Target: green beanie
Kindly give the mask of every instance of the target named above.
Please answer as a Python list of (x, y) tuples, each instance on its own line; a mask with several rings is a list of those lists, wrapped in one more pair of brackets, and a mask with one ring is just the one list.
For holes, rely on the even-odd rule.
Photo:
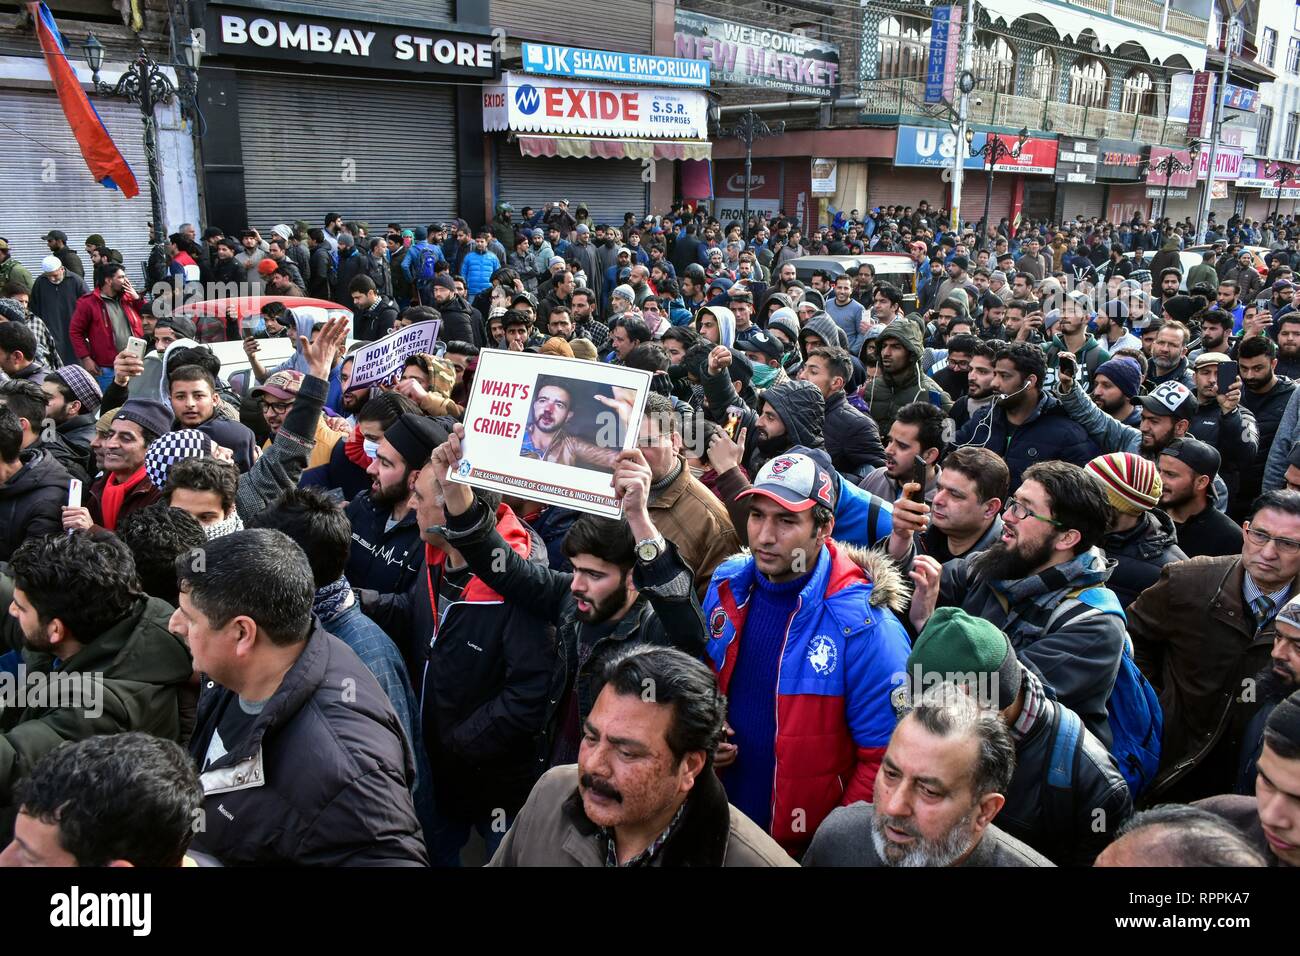
[(941, 682), (974, 683), (981, 703), (1002, 711), (1011, 706), (1019, 692), (1022, 678), (1022, 668), (1006, 635), (992, 623), (954, 607), (943, 607), (935, 611), (917, 639), (907, 660), (907, 673), (914, 699), (918, 699), (925, 691)]

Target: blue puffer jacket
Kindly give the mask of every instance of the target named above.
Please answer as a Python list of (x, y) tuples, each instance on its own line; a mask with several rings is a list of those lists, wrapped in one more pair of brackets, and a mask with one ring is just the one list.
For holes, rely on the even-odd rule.
[(1097, 447), (1082, 426), (1073, 421), (1053, 394), (1043, 393), (1035, 410), (1023, 424), (1017, 427), (1009, 424), (1002, 403), (995, 403), (982, 410), (966, 423), (957, 435), (957, 444), (983, 446), (1003, 457), (1010, 471), (1010, 488), (1013, 492), (1020, 485), (1024, 471), (1033, 463), (1051, 460), (1063, 460), (1080, 466), (1084, 465), (1099, 453)]
[(501, 264), (495, 255), (490, 252), (479, 253), (475, 250), (467, 253), (464, 258), (461, 269), (469, 296), (472, 297), (486, 289), (491, 285), (491, 276), (497, 269), (501, 268)]

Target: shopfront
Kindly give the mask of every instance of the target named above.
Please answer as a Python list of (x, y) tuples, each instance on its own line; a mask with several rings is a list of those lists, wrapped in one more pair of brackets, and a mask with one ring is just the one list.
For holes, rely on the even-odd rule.
[(1130, 221), (1136, 216), (1145, 221), (1151, 217), (1151, 202), (1148, 198), (1144, 178), (1147, 147), (1132, 141), (1104, 138), (1098, 141), (1097, 180), (1104, 188), (1103, 219), (1112, 224)]
[[(1153, 202), (1151, 216), (1158, 218), (1167, 217), (1177, 222), (1189, 217), (1194, 223), (1199, 213), (1200, 194), (1196, 163), (1187, 149), (1177, 150), (1162, 146), (1150, 146), (1149, 159), (1145, 174), (1146, 198)], [(1175, 158), (1174, 163), (1166, 164), (1166, 159), (1172, 154)]]
[(250, 225), (265, 232), (274, 223), (302, 219), (316, 227), (327, 211), (368, 222), (373, 230), (391, 222), (421, 226), (462, 214), (477, 222), (483, 215), (481, 120), (477, 89), (460, 83), (497, 78), (500, 69), (487, 25), (398, 19), (357, 8), (357, 19), (297, 12), (308, 8), (287, 3), (272, 12), (263, 5), (227, 0), (207, 7), (204, 21), (207, 49), (200, 90), (208, 126), (203, 158), (209, 221), (230, 231)]
[(1097, 183), (1099, 151), (1097, 141), (1077, 138), (1062, 138), (1058, 145), (1058, 160), (1053, 179), (1056, 184), (1056, 203), (1054, 219), (1059, 223), (1077, 218), (1087, 219), (1103, 217), (1105, 187)]
[(707, 96), (700, 90), (665, 87), (613, 85), (576, 77), (570, 78), (507, 72), (498, 83), (486, 84), (482, 90), (483, 128), (495, 142), (495, 193), (497, 200), (540, 208), (547, 202), (569, 199), (571, 212), (582, 202), (595, 222), (621, 223), (627, 211), (640, 217), (648, 211), (651, 181), (665, 168), (663, 161), (710, 159), (707, 120)]

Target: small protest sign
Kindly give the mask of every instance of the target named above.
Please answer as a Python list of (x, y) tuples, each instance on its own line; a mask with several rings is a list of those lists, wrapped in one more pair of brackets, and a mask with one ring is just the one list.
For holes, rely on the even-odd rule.
[(406, 359), (411, 355), (419, 353), (434, 353), (441, 320), (429, 320), (398, 329), (384, 337), (357, 349), (354, 355), (353, 374), (347, 391), (352, 391), (387, 382), (401, 369)]
[(616, 517), (622, 512), (611, 484), (616, 455), (635, 446), (652, 377), (649, 372), (596, 362), (523, 352), (487, 349), (480, 356), (464, 418), (465, 433), (460, 461), (447, 477), (470, 485), (603, 516)]

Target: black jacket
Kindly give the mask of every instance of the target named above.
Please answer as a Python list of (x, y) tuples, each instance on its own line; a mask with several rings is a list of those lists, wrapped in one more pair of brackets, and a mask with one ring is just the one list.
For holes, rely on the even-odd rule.
[(884, 464), (885, 458), (879, 430), (874, 420), (849, 404), (844, 391), (839, 390), (826, 399), (823, 430), (826, 451), (837, 471), (853, 480), (861, 477), (869, 470)]
[(1242, 406), (1254, 416), (1258, 433), (1258, 444), (1255, 458), (1241, 464), (1237, 511), (1242, 514), (1261, 492), (1263, 477), (1269, 453), (1287, 407), (1296, 389), (1296, 382), (1279, 375), (1275, 385), (1266, 393), (1258, 395), (1243, 387), (1242, 394)]
[[(43, 437), (28, 448), (42, 450), (50, 455), (68, 472), (69, 476), (82, 481), (88, 488), (90, 483), (90, 473), (86, 467), (88, 458), (80, 449), (71, 445), (56, 431), (54, 435)], [(88, 459), (93, 463), (93, 458)]]
[[(526, 604), (538, 618), (556, 627), (555, 685), (576, 693), (579, 722), (586, 717), (595, 701), (596, 685), (604, 662), (620, 648), (633, 641), (677, 648), (697, 658), (702, 658), (706, 639), (704, 618), (693, 586), (693, 572), (681, 559), (670, 541), (666, 551), (649, 566), (638, 561), (633, 570), (633, 583), (641, 594), (614, 629), (588, 648), (578, 616), (576, 599), (569, 588), (574, 576), (520, 558), (498, 533), (493, 517), (478, 503), (460, 516), (448, 515), (447, 541), (460, 552), (476, 575), (508, 602)], [(545, 726), (554, 727), (564, 693), (549, 698)]]
[(1103, 544), (1107, 557), (1117, 562), (1109, 584), (1119, 599), (1121, 606), (1127, 608), (1147, 588), (1155, 584), (1160, 578), (1161, 569), (1167, 564), (1187, 560), (1188, 556), (1177, 546), (1177, 532), (1171, 519), (1162, 511), (1155, 509), (1145, 514), (1133, 529), (1108, 533)]
[[(538, 757), (546, 752), (546, 717), (563, 690), (564, 672), (556, 667), (553, 626), (532, 614), (530, 603), (505, 601), (478, 578), (470, 578), (459, 600), (437, 607), (444, 566), (442, 552), (426, 549), (419, 574), (407, 591), (395, 594), (362, 591), (362, 609), (397, 640), (422, 678), (419, 688), (422, 727), (433, 773), (438, 813), (471, 823), (502, 807), (511, 817), (522, 807), (534, 782), (547, 767)], [(516, 555), (539, 567), (546, 567), (546, 544), (503, 504), (497, 511), (497, 525)]]
[(372, 674), (343, 642), (324, 631), (315, 617), (303, 650), (259, 715), (238, 739), (224, 742), (228, 752), (204, 770), (207, 749), (225, 708), (239, 706), (236, 694), (204, 677), (190, 752), (201, 772), (206, 827), (195, 835), (194, 848), (217, 858), (225, 865), (423, 866), (429, 863), (411, 797), (416, 772), (413, 752), (390, 701)]
[(396, 302), (386, 295), (381, 295), (373, 306), (355, 314), (355, 338), (370, 341), (381, 338), (392, 331), (397, 320), (399, 312)]
[(34, 448), (30, 448), (20, 453), (21, 469), (8, 480), (0, 485), (0, 560), (7, 560), (25, 539), (56, 533), (62, 531), (62, 508), (67, 502), (70, 474), (50, 453)]
[(349, 308), (353, 307), (349, 287), (352, 280), (358, 276), (365, 274), (365, 259), (354, 247), (350, 254), (344, 256), (344, 249), (340, 249), (338, 263), (332, 285), (333, 294), (331, 299)]
[[(331, 283), (332, 261), (328, 246), (323, 242), (310, 252), (310, 275), (307, 292), (310, 297), (326, 300), (331, 300)], [(349, 299), (347, 305), (351, 304)]]
[(224, 284), (241, 284), (247, 282), (247, 275), (245, 267), (235, 257), (228, 259), (217, 259), (212, 271), (212, 281)]
[(1129, 787), (1102, 742), (1082, 726), (1071, 755), (1070, 788), (1052, 788), (1048, 780), (1049, 765), (1057, 759), (1056, 748), (1060, 737), (1062, 704), (1044, 697), (1042, 711), (1016, 746), (1016, 765), (1004, 806), (996, 818), (998, 827), (1042, 853), (1059, 866), (1089, 866), (1133, 812)]
[(468, 342), (482, 349), (486, 344), (486, 330), (482, 328), (480, 323), (476, 322), (466, 300), (459, 296), (454, 296), (438, 308), (442, 322), (439, 332), (439, 339), (445, 342), (457, 341)]
[(1098, 453), (1096, 446), (1081, 426), (1071, 420), (1055, 395), (1044, 392), (1032, 415), (1020, 427), (1010, 426), (1003, 405), (996, 403), (979, 412), (961, 428), (956, 439), (958, 445), (972, 444), (990, 449), (1004, 458), (1010, 471), (1010, 491), (1018, 488), (1024, 471), (1035, 462), (1058, 459), (1083, 466)]
[(424, 550), (415, 510), (411, 509), (391, 530), (384, 530), (393, 509), (375, 505), (368, 490), (356, 496), (347, 506), (346, 513), (352, 527), (352, 541), (346, 571), (347, 579), (354, 587), (388, 593), (405, 591), (418, 575)]
[(1236, 498), (1243, 468), (1255, 460), (1260, 444), (1259, 431), (1254, 415), (1245, 406), (1239, 406), (1228, 415), (1224, 415), (1216, 399), (1199, 406), (1192, 419), (1187, 433), (1219, 450), (1222, 462), (1219, 474), (1228, 489), (1230, 501)]

